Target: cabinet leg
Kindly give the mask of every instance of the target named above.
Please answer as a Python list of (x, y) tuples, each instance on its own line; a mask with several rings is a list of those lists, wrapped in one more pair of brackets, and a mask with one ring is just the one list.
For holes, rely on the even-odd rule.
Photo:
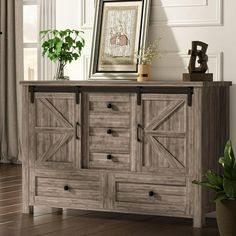
[(52, 212), (54, 213), (55, 212), (59, 214), (62, 214), (63, 212), (63, 208), (53, 208), (55, 207), (51, 208)]
[(22, 213), (25, 214), (33, 214), (34, 212), (34, 207), (32, 206), (28, 206), (30, 205), (23, 204), (23, 208)]
[(201, 228), (205, 226), (205, 216), (201, 215), (203, 216), (198, 216), (193, 218), (193, 227), (196, 228)]

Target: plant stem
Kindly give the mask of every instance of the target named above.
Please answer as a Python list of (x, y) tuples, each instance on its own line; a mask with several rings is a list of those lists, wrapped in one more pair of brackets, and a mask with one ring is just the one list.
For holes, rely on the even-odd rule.
[(63, 62), (59, 60), (56, 74), (56, 78), (58, 79), (59, 78), (63, 78), (64, 76), (64, 71), (65, 63), (63, 63)]

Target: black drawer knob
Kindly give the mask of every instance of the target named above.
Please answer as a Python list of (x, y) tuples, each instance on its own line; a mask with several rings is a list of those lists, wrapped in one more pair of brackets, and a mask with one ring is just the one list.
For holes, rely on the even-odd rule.
[(107, 132), (107, 134), (112, 134), (112, 130), (110, 129), (108, 129)]
[(64, 188), (65, 191), (68, 191), (69, 190), (69, 186), (67, 185), (65, 185)]
[(111, 109), (112, 108), (112, 104), (110, 103), (108, 103), (107, 106), (108, 109)]
[(112, 159), (112, 155), (110, 154), (107, 155), (107, 160), (111, 160)]
[(149, 191), (149, 196), (152, 197), (153, 197), (155, 193), (153, 191)]

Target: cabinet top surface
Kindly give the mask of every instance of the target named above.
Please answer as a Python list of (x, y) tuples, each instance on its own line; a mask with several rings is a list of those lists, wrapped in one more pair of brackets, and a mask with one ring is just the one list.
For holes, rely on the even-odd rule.
[(173, 81), (165, 81), (155, 80), (144, 82), (140, 82), (128, 80), (81, 80), (61, 81), (49, 80), (47, 81), (21, 81), (20, 84), (24, 86), (30, 86), (34, 85), (35, 86), (39, 85), (44, 86), (115, 86), (123, 87), (144, 86), (158, 86), (183, 87), (206, 87), (231, 86), (233, 82), (228, 81), (222, 82), (193, 82), (177, 81), (171, 80)]

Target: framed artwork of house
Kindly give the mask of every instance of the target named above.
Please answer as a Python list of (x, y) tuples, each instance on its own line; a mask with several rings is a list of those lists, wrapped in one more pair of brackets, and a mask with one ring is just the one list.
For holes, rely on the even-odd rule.
[(95, 79), (103, 78), (117, 79), (137, 78), (137, 61), (135, 54), (139, 49), (141, 47), (145, 46), (148, 24), (150, 5), (150, 0), (144, 0), (126, 1), (122, 0), (102, 0), (97, 2), (96, 7), (96, 12), (94, 26), (93, 43), (90, 67), (90, 78)]

